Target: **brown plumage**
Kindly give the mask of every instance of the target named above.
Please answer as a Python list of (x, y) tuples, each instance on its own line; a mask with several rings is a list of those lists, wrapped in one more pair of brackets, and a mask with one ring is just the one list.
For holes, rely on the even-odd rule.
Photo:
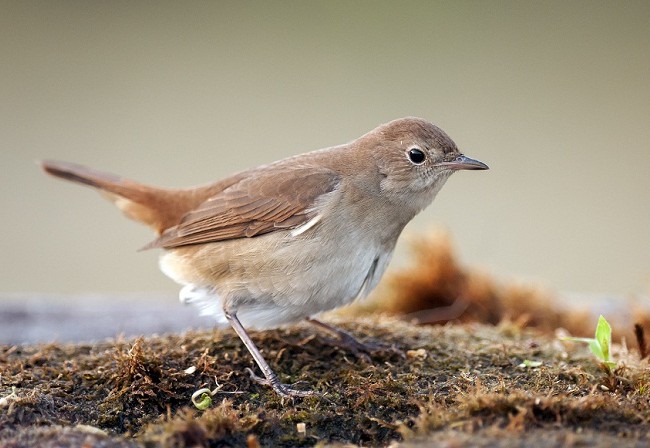
[(131, 180), (76, 164), (61, 161), (45, 160), (40, 163), (44, 171), (54, 176), (93, 187), (99, 190), (130, 218), (143, 223), (153, 228), (156, 232), (160, 233), (178, 223), (183, 215), (196, 207), (213, 194), (220, 186), (201, 187), (187, 190), (172, 190), (144, 185)]
[(244, 237), (252, 237), (277, 230), (294, 228), (308, 221), (313, 215), (310, 211), (310, 207), (318, 197), (333, 190), (338, 183), (339, 175), (331, 170), (316, 170), (312, 167), (294, 167), (288, 166), (269, 175), (262, 173), (255, 173), (245, 177), (238, 182), (210, 197), (195, 208), (186, 213), (176, 225), (164, 231), (160, 238), (153, 242), (150, 247), (172, 248), (186, 245), (213, 242)]
[(282, 395), (309, 395), (281, 384), (248, 336), (244, 327), (268, 328), (311, 317), (321, 312), (344, 305), (366, 294), (376, 286), (387, 266), (399, 235), (406, 224), (431, 202), (452, 172), (463, 169), (487, 169), (487, 165), (463, 156), (450, 138), (433, 124), (419, 118), (404, 118), (383, 125), (347, 144), (310, 152), (244, 171), (214, 183), (186, 189), (169, 189), (154, 187), (70, 163), (51, 161), (42, 162), (43, 169), (49, 174), (96, 188), (116, 204), (126, 215), (151, 227), (160, 235), (145, 248), (165, 248), (160, 264), (163, 272), (184, 286), (180, 294), (182, 301), (196, 303), (221, 323), (229, 323), (244, 342), (274, 389)]
[(48, 174), (98, 189), (130, 218), (152, 227), (161, 236), (144, 248), (169, 248), (259, 235), (279, 229), (288, 229), (297, 227), (310, 219), (309, 207), (319, 196), (332, 190), (338, 182), (339, 174), (329, 170), (315, 171), (313, 167), (284, 166), (270, 172), (256, 173), (254, 169), (208, 185), (187, 189), (167, 189), (140, 184), (134, 181), (72, 163), (47, 160), (41, 162), (42, 167)]

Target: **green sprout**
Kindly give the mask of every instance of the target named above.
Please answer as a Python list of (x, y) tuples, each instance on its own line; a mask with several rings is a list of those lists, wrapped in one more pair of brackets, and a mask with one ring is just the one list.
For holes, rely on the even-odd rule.
[(212, 397), (219, 393), (226, 394), (239, 394), (243, 392), (237, 391), (222, 391), (223, 385), (219, 384), (215, 377), (215, 382), (217, 387), (215, 389), (203, 388), (197, 390), (192, 394), (191, 399), (192, 402), (195, 407), (200, 410), (204, 410), (208, 408), (212, 405)]
[(591, 352), (605, 365), (608, 370), (613, 370), (616, 366), (616, 362), (612, 361), (610, 352), (611, 342), (611, 326), (602, 315), (600, 315), (596, 329), (594, 338), (588, 338), (566, 337), (561, 339), (564, 340), (588, 343)]
[(191, 397), (192, 402), (196, 408), (200, 410), (204, 410), (211, 406), (212, 402), (212, 396), (214, 395), (209, 388), (203, 388), (194, 392)]
[(543, 362), (539, 361), (534, 361), (526, 359), (522, 362), (522, 363), (517, 366), (520, 368), (536, 368), (541, 366)]

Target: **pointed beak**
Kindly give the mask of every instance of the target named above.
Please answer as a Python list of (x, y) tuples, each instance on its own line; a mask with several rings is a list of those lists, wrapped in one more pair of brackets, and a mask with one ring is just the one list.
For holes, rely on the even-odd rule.
[(484, 163), (474, 159), (472, 159), (463, 155), (460, 155), (451, 161), (438, 163), (437, 166), (444, 166), (450, 169), (457, 170), (485, 170), (490, 168)]

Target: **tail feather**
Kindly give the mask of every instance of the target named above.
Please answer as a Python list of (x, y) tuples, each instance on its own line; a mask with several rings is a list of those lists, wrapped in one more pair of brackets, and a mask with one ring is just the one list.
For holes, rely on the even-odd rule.
[(176, 225), (192, 205), (192, 193), (186, 190), (176, 190), (166, 189), (144, 185), (131, 180), (76, 164), (61, 161), (45, 160), (40, 163), (43, 170), (50, 175), (92, 187), (99, 190), (106, 197), (110, 200), (128, 217), (151, 227), (159, 233), (170, 227)]

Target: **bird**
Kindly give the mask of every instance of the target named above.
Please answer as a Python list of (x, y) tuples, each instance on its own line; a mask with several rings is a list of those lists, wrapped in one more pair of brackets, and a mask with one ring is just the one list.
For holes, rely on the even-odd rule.
[(301, 154), (242, 171), (218, 181), (190, 188), (174, 189), (151, 186), (73, 163), (51, 160), (41, 161), (42, 169), (48, 174), (94, 188), (110, 200), (127, 216), (152, 228), (158, 236), (142, 249), (163, 249), (159, 264), (163, 273), (182, 286), (179, 295), (181, 301), (198, 305), (202, 314), (213, 316), (217, 325), (230, 325), (245, 345), (265, 377), (253, 376), (257, 381), (270, 387), (282, 397), (305, 397), (316, 393), (282, 383), (249, 336), (247, 329), (263, 330), (305, 320), (331, 331), (347, 342), (357, 343), (351, 335), (317, 319), (319, 313), (341, 307), (367, 295), (375, 287), (386, 270), (400, 234), (407, 223), (433, 200), (452, 173), (461, 170), (487, 170), (488, 166), (461, 153), (451, 138), (439, 127), (421, 118), (407, 117), (388, 122), (347, 143)]

